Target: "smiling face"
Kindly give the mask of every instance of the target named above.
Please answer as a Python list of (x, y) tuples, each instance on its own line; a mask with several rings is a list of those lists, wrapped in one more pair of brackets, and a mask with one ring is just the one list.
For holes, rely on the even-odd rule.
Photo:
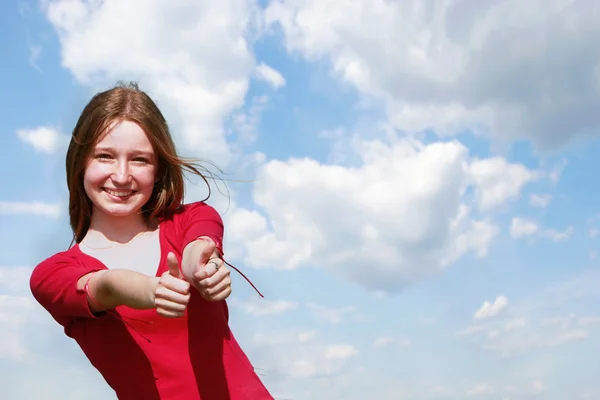
[(83, 184), (86, 193), (93, 205), (93, 213), (96, 217), (100, 214), (112, 217), (127, 217), (132, 215), (141, 214), (141, 210), (151, 197), (156, 179), (158, 161), (152, 145), (146, 134), (138, 124), (128, 121), (122, 121), (112, 125), (106, 134), (95, 145), (90, 155), (83, 178)]

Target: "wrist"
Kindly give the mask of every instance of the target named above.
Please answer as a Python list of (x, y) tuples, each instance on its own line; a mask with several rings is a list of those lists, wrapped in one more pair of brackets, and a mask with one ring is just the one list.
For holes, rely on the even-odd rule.
[(156, 308), (156, 290), (158, 286), (160, 279), (159, 277), (151, 276), (147, 276), (146, 283), (146, 289), (147, 299), (150, 306), (152, 306), (148, 308)]

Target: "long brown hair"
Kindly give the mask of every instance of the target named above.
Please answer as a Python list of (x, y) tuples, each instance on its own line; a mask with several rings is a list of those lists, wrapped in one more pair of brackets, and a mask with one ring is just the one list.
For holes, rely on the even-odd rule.
[(78, 243), (85, 237), (90, 225), (92, 213), (92, 204), (84, 189), (83, 178), (88, 161), (95, 145), (113, 122), (128, 121), (138, 124), (147, 135), (158, 157), (158, 169), (156, 182), (150, 199), (142, 208), (142, 213), (146, 221), (156, 218), (168, 217), (181, 206), (184, 194), (184, 170), (200, 176), (208, 186), (209, 192), (205, 200), (210, 196), (210, 186), (206, 177), (200, 170), (210, 175), (205, 168), (197, 166), (195, 162), (178, 155), (166, 120), (153, 100), (133, 82), (127, 83), (119, 82), (114, 88), (96, 94), (84, 108), (73, 131), (66, 158), (66, 175), (69, 194), (69, 209), (70, 223), (74, 236), (73, 240)]

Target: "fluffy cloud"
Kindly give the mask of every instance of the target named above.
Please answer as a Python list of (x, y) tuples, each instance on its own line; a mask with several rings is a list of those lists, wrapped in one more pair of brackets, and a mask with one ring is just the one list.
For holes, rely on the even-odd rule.
[(357, 350), (354, 346), (346, 344), (340, 345), (332, 345), (328, 346), (325, 350), (325, 358), (328, 360), (345, 360), (358, 354)]
[(518, 164), (511, 164), (502, 159), (472, 159), (463, 145), (453, 141), (427, 144), (406, 140), (399, 140), (389, 144), (378, 141), (361, 141), (357, 139), (354, 144), (356, 152), (361, 159), (360, 164), (350, 167), (320, 163), (309, 158), (267, 162), (259, 171), (254, 190), (254, 201), (265, 213), (240, 208), (231, 213), (228, 220), (230, 245), (251, 266), (290, 269), (309, 264), (327, 268), (367, 288), (386, 291), (397, 291), (408, 283), (439, 272), (468, 252), (484, 257), (498, 229), (487, 216), (478, 216), (471, 210), (476, 209), (487, 212), (518, 197), (521, 190), (535, 173)]
[(61, 210), (64, 208), (59, 204), (50, 204), (36, 201), (30, 202), (12, 202), (0, 201), (0, 214), (30, 214), (53, 218), (58, 218), (61, 214)]
[(574, 228), (570, 226), (561, 231), (551, 228), (541, 229), (535, 221), (524, 218), (516, 217), (512, 219), (510, 229), (510, 234), (513, 238), (518, 239), (532, 236), (536, 234), (555, 242), (563, 242), (568, 240), (574, 232)]
[(552, 195), (550, 194), (531, 194), (530, 197), (530, 205), (533, 207), (539, 208), (543, 208), (547, 207), (552, 199)]
[(504, 296), (498, 296), (493, 303), (486, 301), (482, 304), (481, 308), (480, 308), (475, 312), (474, 317), (476, 319), (484, 319), (496, 316), (508, 305), (508, 299)]
[(121, 79), (137, 79), (165, 112), (170, 123), (178, 128), (175, 132), (184, 132), (179, 137), (196, 156), (207, 156), (225, 166), (230, 160), (230, 149), (225, 140), (222, 124), (225, 117), (234, 110), (242, 106), (254, 68), (254, 60), (248, 39), (255, 26), (256, 7), (252, 1), (234, 0), (214, 2), (180, 1), (175, 4), (157, 0), (146, 1), (142, 4), (110, 0), (99, 2), (60, 0), (51, 2), (43, 2), (45, 14), (58, 33), (61, 45), (62, 65), (72, 73), (79, 82), (95, 90), (103, 89)]
[(276, 315), (284, 313), (297, 308), (297, 303), (281, 300), (271, 300), (261, 299), (260, 302), (243, 302), (234, 298), (229, 302), (234, 306), (240, 307), (249, 314), (258, 316), (269, 315)]
[(273, 88), (278, 89), (285, 86), (285, 79), (280, 72), (269, 66), (263, 63), (262, 63), (257, 66), (256, 70), (256, 74), (258, 78), (265, 81), (269, 83)]
[(555, 147), (578, 135), (589, 135), (600, 122), (600, 115), (594, 111), (600, 107), (600, 50), (594, 45), (600, 37), (595, 17), (600, 4), (569, 0), (533, 1), (524, 6), (522, 1), (485, 2), (409, 1), (360, 0), (350, 3), (339, 0), (271, 1), (265, 13), (266, 23), (282, 30), (288, 51), (300, 54), (308, 60), (326, 60), (335, 75), (367, 96), (385, 103), (391, 121), (403, 131), (416, 132), (431, 129), (441, 135), (462, 132), (466, 129), (503, 138), (530, 137), (539, 147)]
[(532, 235), (537, 232), (538, 228), (537, 224), (535, 222), (525, 219), (516, 217), (512, 219), (510, 229), (510, 235), (514, 238), (520, 238)]
[(541, 231), (541, 235), (548, 238), (553, 241), (558, 242), (562, 242), (566, 241), (570, 238), (574, 231), (574, 227), (570, 226), (561, 231), (560, 231), (553, 229), (547, 229), (542, 232)]
[(495, 390), (493, 386), (488, 383), (481, 383), (479, 384), (478, 384), (467, 392), (467, 396), (478, 396), (494, 394)]
[(339, 324), (343, 321), (349, 319), (357, 320), (361, 320), (362, 318), (357, 312), (356, 307), (350, 306), (339, 308), (330, 308), (319, 305), (314, 303), (310, 303), (306, 305), (315, 315), (317, 319), (334, 325)]
[[(590, 271), (565, 282), (547, 287), (520, 300), (511, 302), (510, 309), (497, 314), (494, 318), (476, 319), (476, 323), (455, 332), (457, 337), (487, 351), (491, 351), (505, 357), (527, 353), (534, 350), (545, 350), (549, 352), (551, 348), (567, 345), (590, 338), (600, 324), (600, 318), (593, 307), (589, 308), (590, 313), (580, 313), (556, 314), (556, 308), (558, 304), (565, 308), (571, 308), (586, 304), (596, 304), (598, 296), (597, 271)], [(478, 312), (493, 310), (495, 304), (503, 304), (508, 302), (495, 300), (494, 304), (486, 302)]]
[(54, 129), (47, 127), (39, 127), (32, 129), (22, 129), (17, 131), (17, 136), (24, 142), (32, 146), (36, 150), (42, 152), (51, 154), (56, 152), (64, 147), (66, 147), (68, 143), (69, 137), (59, 133), (59, 132)]
[(510, 164), (507, 160), (498, 157), (487, 159), (474, 161), (470, 166), (470, 172), (476, 183), (476, 193), (478, 205), (482, 210), (488, 210), (504, 204), (509, 200), (517, 199), (524, 185), (531, 181), (536, 177), (536, 173), (519, 164)]

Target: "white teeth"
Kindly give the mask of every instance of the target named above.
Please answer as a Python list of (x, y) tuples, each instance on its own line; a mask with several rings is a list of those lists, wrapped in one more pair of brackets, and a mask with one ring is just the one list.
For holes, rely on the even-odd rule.
[(108, 193), (114, 196), (121, 197), (125, 197), (130, 195), (134, 192), (130, 191), (118, 191), (107, 189), (105, 189), (107, 193)]

